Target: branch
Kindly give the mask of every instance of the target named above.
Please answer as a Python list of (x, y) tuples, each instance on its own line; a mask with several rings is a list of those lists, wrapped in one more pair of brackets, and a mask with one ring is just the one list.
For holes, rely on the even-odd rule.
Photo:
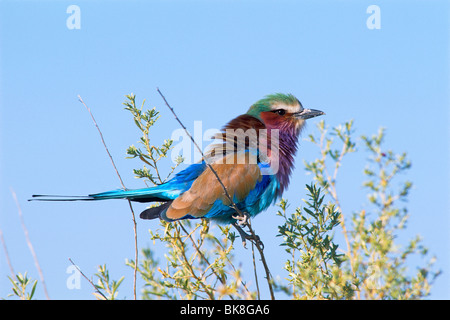
[(260, 292), (258, 279), (256, 267), (255, 257), (254, 250), (254, 245), (252, 241), (252, 253), (254, 272), (255, 280), (257, 291), (258, 300), (260, 300)]
[(42, 270), (38, 261), (36, 253), (29, 237), (28, 229), (27, 228), (24, 221), (21, 208), (16, 195), (15, 191), (11, 188), (11, 192), (14, 199), (15, 200), (18, 211), (18, 213), (22, 227), (23, 230), (25, 235), (26, 241), (32, 255), (43, 287), (45, 295), (48, 301), (50, 299), (48, 293), (43, 274)]
[(107, 298), (97, 287), (80, 269), (71, 259), (70, 257), (69, 259), (68, 259), (71, 263), (86, 280), (94, 287), (95, 291), (101, 295), (104, 299), (104, 300), (108, 300)]
[(221, 180), (217, 173), (204, 155), (201, 149), (176, 114), (173, 108), (170, 106), (162, 92), (157, 87), (157, 91), (160, 95), (164, 101), (166, 105), (170, 110), (174, 116), (177, 121), (184, 130), (188, 136), (202, 156), (207, 166), (211, 170), (222, 187), (226, 196), (230, 203), (230, 207), (234, 209), (237, 213), (239, 215), (238, 220), (244, 221), (244, 225), (248, 227), (250, 235), (246, 234), (241, 228), (238, 223), (233, 223), (233, 226), (235, 226), (240, 234), (243, 240), (244, 248), (245, 246), (245, 240), (248, 240), (255, 244), (260, 254), (262, 262), (265, 268), (266, 276), (272, 300), (276, 300), (275, 299), (271, 282), (270, 270), (269, 269), (266, 262), (263, 251), (264, 246), (260, 240), (259, 236), (256, 235), (251, 226), (250, 222), (250, 218), (239, 209), (232, 199), (225, 186)]
[[(208, 266), (211, 266), (211, 264), (197, 245), (192, 237), (191, 233), (188, 232), (181, 223), (179, 225), (188, 238), (190, 239), (194, 247), (199, 254), (201, 258), (202, 259), (203, 259)], [(214, 268), (211, 268), (213, 273), (214, 273), (221, 283), (225, 285), (226, 283), (224, 277), (217, 273)]]
[[(135, 257), (135, 265), (133, 279), (133, 295), (135, 301), (136, 299), (136, 281), (137, 277), (138, 255), (137, 232), (137, 225), (133, 208), (130, 200), (127, 199), (132, 215), (133, 227), (134, 235)], [(80, 95), (77, 96), (79, 100), (85, 107), (89, 113), (92, 119), (94, 124), (98, 131), (103, 144), (108, 155), (115, 170), (118, 177), (123, 188), (126, 189), (126, 188), (117, 168), (111, 155), (103, 137), (103, 135), (89, 107), (85, 104)]]
[(7, 262), (8, 265), (10, 270), (11, 276), (11, 278), (14, 278), (15, 274), (10, 258), (8, 252), (5, 240), (4, 239), (2, 230), (0, 228), (0, 240), (2, 243), (2, 244), (5, 254)]

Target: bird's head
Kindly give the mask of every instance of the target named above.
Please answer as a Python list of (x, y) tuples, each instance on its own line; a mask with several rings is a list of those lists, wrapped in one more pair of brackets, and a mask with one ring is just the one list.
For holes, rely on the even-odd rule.
[(285, 94), (278, 93), (269, 95), (253, 104), (248, 111), (247, 114), (257, 118), (263, 122), (267, 128), (293, 131), (298, 134), (305, 123), (305, 120), (325, 114), (323, 111), (312, 109), (304, 108), (298, 99), (291, 94)]

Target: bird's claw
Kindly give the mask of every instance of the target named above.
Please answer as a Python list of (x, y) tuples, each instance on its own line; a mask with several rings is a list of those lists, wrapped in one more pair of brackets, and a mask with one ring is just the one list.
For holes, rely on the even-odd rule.
[(245, 227), (247, 224), (248, 226), (249, 214), (245, 213), (242, 214), (244, 215), (237, 214), (232, 216), (232, 218), (237, 220), (237, 224), (242, 227)]
[[(264, 245), (259, 236), (253, 233), (249, 234), (244, 231), (241, 226), (241, 220), (237, 219), (238, 221), (233, 223), (233, 226), (236, 228), (239, 233), (242, 240), (242, 245), (243, 243), (244, 248), (246, 248), (246, 242), (247, 240), (252, 241), (256, 242), (254, 243), (260, 246), (262, 250), (264, 249)], [(243, 218), (241, 219), (245, 219), (245, 224), (249, 223), (247, 222), (248, 216), (246, 216), (247, 218)]]

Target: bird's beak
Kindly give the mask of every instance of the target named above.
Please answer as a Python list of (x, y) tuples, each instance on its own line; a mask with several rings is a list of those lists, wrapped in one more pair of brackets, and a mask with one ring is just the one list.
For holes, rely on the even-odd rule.
[(304, 108), (301, 112), (295, 113), (296, 118), (304, 120), (308, 119), (322, 115), (326, 115), (325, 114), (324, 112), (319, 110), (311, 109)]

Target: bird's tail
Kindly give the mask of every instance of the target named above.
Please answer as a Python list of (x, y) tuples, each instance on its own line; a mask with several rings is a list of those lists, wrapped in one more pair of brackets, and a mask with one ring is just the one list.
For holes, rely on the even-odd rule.
[(95, 200), (95, 198), (88, 196), (74, 196), (54, 195), (32, 195), (32, 198), (28, 200), (31, 201), (78, 201)]
[(173, 190), (168, 190), (161, 185), (156, 187), (150, 188), (129, 190), (125, 190), (121, 189), (99, 193), (94, 194), (90, 194), (86, 196), (73, 196), (51, 195), (32, 195), (31, 201), (35, 200), (38, 201), (87, 201), (98, 200), (121, 199), (127, 199), (132, 201), (141, 202), (145, 202), (166, 201), (173, 200)]

